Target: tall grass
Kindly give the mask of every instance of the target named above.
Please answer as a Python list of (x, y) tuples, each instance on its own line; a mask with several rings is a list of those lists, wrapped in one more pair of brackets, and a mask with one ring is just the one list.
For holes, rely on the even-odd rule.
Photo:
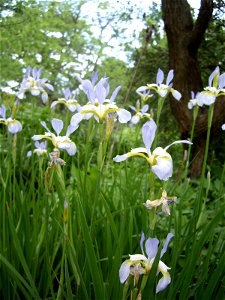
[[(209, 178), (205, 174), (208, 153), (206, 151), (202, 176), (200, 180), (189, 180), (185, 165), (179, 179), (175, 175), (163, 185), (169, 195), (177, 196), (177, 203), (171, 206), (171, 216), (158, 215), (154, 228), (149, 228), (149, 218), (153, 217), (142, 204), (153, 194), (159, 199), (162, 185), (158, 178), (149, 179), (150, 169), (141, 158), (130, 159), (122, 164), (116, 164), (111, 160), (117, 153), (125, 153), (141, 144), (141, 125), (130, 127), (123, 124), (115, 124), (111, 137), (104, 145), (105, 124), (98, 124), (95, 120), (83, 121), (72, 137), (77, 146), (77, 154), (70, 158), (65, 152), (62, 157), (66, 162), (65, 166), (56, 165), (50, 169), (48, 165), (48, 157), (41, 158), (33, 155), (29, 158), (25, 155), (33, 146), (30, 137), (43, 131), (38, 120), (49, 122), (53, 116), (69, 120), (71, 116), (58, 111), (49, 113), (49, 109), (38, 105), (33, 109), (26, 103), (22, 103), (16, 116), (23, 124), (23, 131), (17, 134), (17, 140), (7, 131), (7, 127), (0, 127), (1, 152), (0, 177), (0, 230), (1, 234), (0, 245), (0, 299), (125, 299), (130, 297), (128, 285), (121, 285), (118, 272), (122, 262), (128, 258), (128, 254), (140, 253), (139, 245), (140, 235), (143, 230), (147, 236), (157, 237), (162, 242), (169, 231), (175, 235), (163, 260), (170, 268), (171, 284), (162, 292), (155, 294), (156, 279), (155, 274), (149, 277), (142, 295), (143, 299), (223, 299), (225, 292), (225, 247), (224, 214), (225, 208), (224, 171), (219, 178)], [(173, 161), (181, 161), (181, 156), (176, 151)], [(154, 193), (151, 185), (154, 180)], [(182, 146), (176, 146), (180, 151)], [(32, 119), (29, 118), (32, 110)]]

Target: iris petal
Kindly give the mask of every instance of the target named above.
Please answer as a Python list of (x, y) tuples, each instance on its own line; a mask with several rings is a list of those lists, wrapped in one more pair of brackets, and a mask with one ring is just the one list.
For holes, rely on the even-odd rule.
[(157, 126), (153, 119), (151, 119), (151, 120), (145, 123), (142, 128), (142, 135), (143, 141), (148, 152), (150, 149), (152, 144), (155, 137), (155, 134)]
[(148, 256), (149, 261), (150, 260), (154, 258), (155, 257), (156, 257), (158, 249), (159, 240), (156, 238), (148, 238), (145, 245), (146, 252)]

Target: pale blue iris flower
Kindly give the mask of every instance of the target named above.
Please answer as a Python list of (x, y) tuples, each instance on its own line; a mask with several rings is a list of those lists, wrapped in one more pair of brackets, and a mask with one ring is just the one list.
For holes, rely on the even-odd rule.
[(55, 107), (58, 104), (64, 104), (71, 112), (75, 112), (75, 110), (80, 106), (75, 98), (76, 94), (77, 93), (73, 94), (72, 93), (68, 87), (64, 92), (64, 98), (59, 98), (57, 101), (53, 101), (51, 105), (51, 108)]
[(202, 106), (202, 104), (200, 105), (201, 100), (199, 99), (200, 95), (200, 93), (198, 92), (195, 94), (192, 90), (191, 92), (191, 98), (188, 103), (188, 107), (189, 109), (193, 109), (193, 107), (198, 106)]
[(18, 121), (12, 118), (13, 117), (6, 118), (6, 109), (4, 105), (3, 104), (0, 108), (0, 123), (1, 123), (7, 126), (9, 132), (15, 134), (21, 131), (22, 129), (22, 124)]
[(212, 104), (216, 101), (216, 98), (220, 96), (225, 95), (225, 73), (224, 73), (220, 75), (220, 70), (218, 66), (217, 66), (215, 70), (213, 71), (209, 77), (208, 84), (208, 85), (205, 89), (204, 87), (204, 91), (200, 92), (197, 99), (196, 98), (197, 105), (201, 107), (201, 106), (206, 105), (208, 106)]
[(42, 68), (38, 69), (35, 66), (32, 70), (29, 66), (27, 69), (19, 90), (17, 95), (19, 99), (23, 99), (25, 95), (26, 92), (30, 92), (32, 96), (37, 96), (41, 95), (42, 102), (45, 104), (46, 103), (48, 99), (48, 95), (46, 91), (46, 89), (53, 91), (54, 89), (52, 85), (48, 83), (48, 79), (44, 78), (40, 78), (42, 72)]
[(32, 151), (28, 151), (27, 153), (27, 157), (29, 157), (33, 154), (31, 153), (37, 154), (39, 156), (46, 155), (48, 153), (46, 148), (47, 146), (47, 141), (39, 142), (40, 141), (35, 141), (35, 150), (34, 148), (33, 152)]
[(148, 113), (146, 112), (149, 110), (149, 106), (150, 105), (146, 104), (142, 107), (140, 107), (140, 102), (139, 99), (136, 103), (136, 107), (132, 106), (129, 107), (135, 112), (135, 115), (133, 115), (130, 121), (132, 124), (136, 124), (139, 123), (142, 118), (145, 118), (150, 119), (151, 117), (152, 116)]
[(172, 158), (167, 151), (169, 147), (175, 144), (181, 143), (192, 144), (189, 140), (180, 140), (176, 141), (164, 148), (158, 147), (151, 152), (150, 149), (154, 140), (157, 126), (153, 119), (145, 123), (142, 128), (142, 138), (146, 148), (142, 147), (132, 149), (131, 151), (127, 153), (122, 155), (118, 155), (112, 159), (116, 162), (120, 162), (125, 160), (132, 156), (139, 156), (145, 158), (150, 165), (153, 173), (161, 180), (168, 180), (168, 178), (172, 176), (173, 169), (173, 165)]
[(154, 84), (147, 84), (146, 86), (142, 86), (137, 89), (137, 93), (139, 94), (143, 94), (143, 96), (145, 92), (146, 94), (146, 90), (152, 90), (156, 92), (159, 96), (163, 98), (167, 96), (169, 92), (170, 93), (171, 93), (175, 99), (179, 101), (181, 99), (181, 95), (180, 92), (172, 88), (172, 82), (174, 75), (174, 71), (172, 70), (170, 70), (167, 76), (166, 83), (166, 84), (163, 83), (164, 79), (164, 73), (159, 67), (156, 78), (156, 83)]
[(44, 135), (35, 135), (31, 138), (35, 141), (41, 140), (44, 139), (50, 140), (56, 149), (62, 149), (66, 150), (69, 155), (71, 156), (75, 154), (76, 152), (76, 146), (74, 142), (69, 138), (69, 135), (75, 131), (78, 127), (79, 126), (75, 126), (69, 125), (65, 136), (61, 136), (59, 135), (63, 128), (64, 124), (62, 120), (57, 119), (53, 119), (51, 122), (53, 128), (57, 135), (56, 135), (50, 131), (46, 125), (46, 123), (42, 121), (41, 124), (47, 131)]
[[(149, 238), (145, 241), (144, 233), (142, 233), (140, 243), (141, 251), (142, 249), (142, 254), (129, 255), (131, 258), (123, 262), (120, 268), (119, 272), (120, 282), (123, 284), (127, 280), (130, 275), (137, 278), (141, 275), (149, 273), (151, 269), (158, 251), (159, 240), (156, 238)], [(161, 273), (163, 277), (159, 281), (156, 287), (156, 293), (157, 293), (163, 290), (170, 284), (171, 280), (170, 275), (168, 271), (170, 268), (165, 265), (161, 260), (159, 261), (157, 268), (158, 273), (157, 274)], [(160, 254), (160, 258), (161, 259), (167, 250), (168, 245), (171, 239), (174, 235), (170, 232), (167, 236), (166, 240)], [(144, 249), (144, 240), (145, 242), (145, 252)]]
[(109, 99), (107, 97), (109, 93), (110, 87), (108, 82), (108, 78), (102, 77), (96, 85), (94, 84), (97, 80), (97, 73), (94, 73), (91, 80), (81, 80), (83, 90), (87, 96), (89, 102), (85, 105), (80, 108), (78, 113), (73, 116), (71, 120), (71, 124), (74, 125), (78, 124), (82, 119), (88, 119), (93, 116), (97, 121), (102, 123), (107, 120), (107, 115), (114, 113), (118, 118), (119, 122), (123, 123), (127, 123), (131, 118), (130, 112), (124, 109), (117, 106), (115, 102), (115, 99), (121, 87), (119, 86), (115, 89)]

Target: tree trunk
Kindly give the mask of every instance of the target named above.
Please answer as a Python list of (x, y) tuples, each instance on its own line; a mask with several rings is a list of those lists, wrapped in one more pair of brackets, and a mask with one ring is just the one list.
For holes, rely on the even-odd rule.
[[(203, 87), (202, 85), (201, 74), (197, 56), (197, 52), (212, 15), (213, 9), (213, 0), (202, 0), (198, 17), (195, 23), (193, 21), (189, 4), (186, 0), (162, 0), (162, 10), (165, 29), (167, 35), (169, 52), (169, 65), (170, 69), (174, 69), (174, 79), (173, 84), (174, 88), (181, 92), (182, 98), (179, 103), (171, 97), (170, 102), (171, 107), (179, 126), (182, 138), (188, 138), (192, 123), (192, 111), (188, 109), (187, 104), (191, 97), (191, 91), (196, 92), (201, 91)], [(197, 141), (193, 148), (193, 155), (190, 173), (190, 177), (198, 177), (201, 173), (201, 169), (204, 157), (205, 141), (207, 126), (207, 107), (200, 110), (196, 125), (194, 142)], [(213, 132), (215, 135), (225, 116), (225, 101), (216, 101), (213, 123), (214, 128)]]

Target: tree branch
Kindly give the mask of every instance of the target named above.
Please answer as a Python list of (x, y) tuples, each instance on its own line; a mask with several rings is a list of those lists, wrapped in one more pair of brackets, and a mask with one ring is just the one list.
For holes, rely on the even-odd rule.
[(201, 0), (201, 5), (197, 19), (191, 32), (190, 39), (190, 44), (193, 52), (194, 49), (197, 52), (198, 49), (206, 30), (210, 21), (212, 17), (213, 9), (213, 0)]

